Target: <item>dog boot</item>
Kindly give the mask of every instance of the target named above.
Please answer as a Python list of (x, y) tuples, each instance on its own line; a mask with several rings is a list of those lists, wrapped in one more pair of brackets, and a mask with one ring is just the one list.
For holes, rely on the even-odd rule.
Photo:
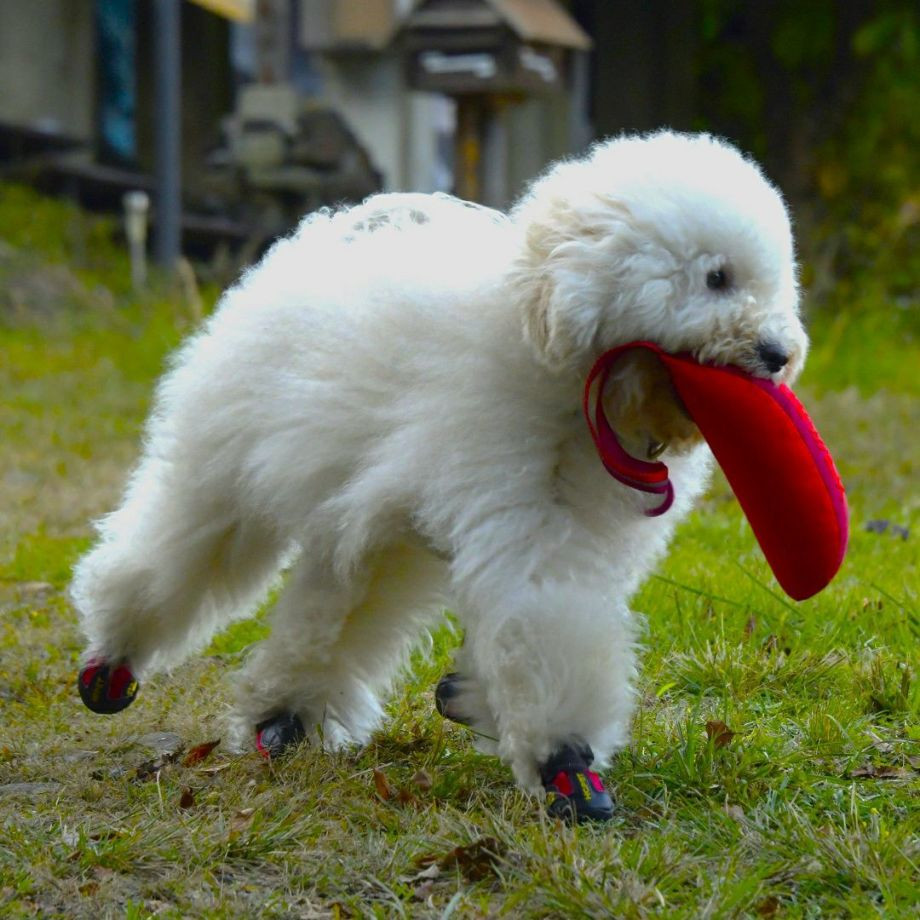
[(458, 672), (449, 672), (439, 682), (435, 690), (435, 703), (437, 711), (442, 717), (460, 724), (469, 725), (469, 721), (458, 713), (455, 707), (451, 709), (451, 702), (460, 694), (460, 685), (464, 678)]
[(614, 816), (612, 802), (599, 776), (589, 768), (594, 758), (590, 746), (586, 745), (564, 745), (553, 754), (540, 769), (541, 780), (547, 792), (547, 811), (550, 816), (559, 818), (571, 823), (591, 821), (608, 821)]
[(306, 737), (303, 725), (299, 717), (291, 713), (282, 713), (259, 723), (256, 727), (256, 746), (260, 753), (267, 759), (278, 757), (300, 742)]
[(124, 709), (132, 703), (138, 693), (139, 685), (128, 665), (124, 662), (112, 664), (102, 659), (95, 659), (90, 661), (80, 670), (78, 678), (78, 688), (82, 701), (91, 711), (101, 714), (114, 714)]

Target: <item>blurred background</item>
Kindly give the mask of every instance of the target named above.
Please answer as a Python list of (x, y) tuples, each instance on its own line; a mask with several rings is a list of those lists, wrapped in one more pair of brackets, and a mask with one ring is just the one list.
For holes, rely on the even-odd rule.
[[(916, 777), (920, 766), (920, 578), (920, 4), (913, 0), (0, 0), (0, 803), (0, 911), (7, 917), (463, 916), (914, 917), (918, 914)], [(505, 208), (551, 159), (580, 152), (597, 137), (666, 127), (717, 132), (757, 158), (790, 201), (800, 251), (811, 351), (797, 390), (838, 464), (851, 510), (851, 545), (839, 577), (817, 598), (795, 607), (779, 595), (727, 483), (720, 474), (634, 606), (649, 615), (635, 744), (610, 770), (619, 808), (613, 834), (571, 836), (534, 818), (524, 798), (508, 796), (508, 776), (435, 721), (429, 693), (457, 637), (445, 629), (392, 705), (390, 726), (356, 757), (327, 762), (311, 749), (282, 783), (251, 760), (216, 752), (215, 773), (174, 764), (152, 783), (137, 779), (153, 762), (143, 740), (171, 736), (179, 746), (218, 737), (229, 688), (222, 677), (268, 629), (263, 618), (238, 623), (173, 678), (145, 686), (145, 702), (105, 724), (80, 708), (72, 692), (82, 641), (67, 591), (72, 565), (93, 541), (91, 521), (117, 503), (168, 355), (203, 322), (229, 282), (307, 212), (386, 190), (448, 191)], [(500, 872), (463, 880), (460, 853), (489, 853), (499, 840), (508, 853)], [(709, 724), (739, 736), (724, 748)], [(382, 802), (377, 771), (395, 795)]]
[(0, 178), (120, 216), (129, 190), (146, 192), (135, 205), (150, 224), (152, 248), (160, 261), (172, 265), (181, 250), (202, 266), (240, 266), (315, 207), (359, 200), (375, 190), (449, 191), (494, 207), (507, 207), (529, 179), (554, 158), (580, 151), (597, 137), (664, 126), (721, 133), (760, 159), (793, 204), (811, 294), (819, 300), (871, 270), (895, 304), (915, 303), (920, 271), (920, 16), (913, 0), (776, 0), (749, 4), (727, 0), (31, 0), (0, 0)]

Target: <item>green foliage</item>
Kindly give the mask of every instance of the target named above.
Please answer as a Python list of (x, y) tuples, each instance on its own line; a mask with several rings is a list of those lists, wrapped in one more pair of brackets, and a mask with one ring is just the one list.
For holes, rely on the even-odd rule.
[(920, 9), (909, 0), (846, 4), (825, 0), (740, 4), (720, 0), (702, 0), (700, 7), (700, 125), (730, 135), (766, 163), (768, 172), (792, 200), (804, 265), (804, 281), (814, 303), (830, 312), (902, 313), (899, 323), (905, 336), (915, 339), (920, 331), (920, 123)]
[(874, 299), (912, 309), (915, 330), (920, 329), (916, 306), (920, 288), (920, 120), (915, 116), (920, 110), (920, 10), (914, 5), (904, 8), (884, 9), (864, 24), (853, 37), (853, 49), (864, 75), (859, 92), (837, 131), (819, 151), (816, 175), (822, 208), (817, 238), (832, 251), (836, 301)]
[(88, 549), (89, 538), (76, 538), (51, 535), (41, 529), (34, 533), (22, 535), (16, 544), (11, 557), (7, 559), (0, 559), (0, 581), (11, 582), (46, 582), (57, 589), (63, 589), (69, 581), (72, 567), (81, 553)]
[[(812, 342), (802, 384), (822, 392), (840, 390), (855, 386), (866, 397), (882, 387), (920, 398), (920, 331), (918, 327), (917, 308), (903, 308), (893, 304), (881, 293), (868, 294), (864, 290), (858, 303), (849, 301), (846, 293), (852, 283), (842, 282), (839, 289), (829, 294), (826, 302), (819, 308), (809, 301), (809, 334)], [(874, 279), (866, 278), (864, 288), (875, 287)]]
[(714, 128), (740, 141), (759, 158), (779, 167), (788, 153), (788, 133), (805, 128), (807, 118), (826, 95), (840, 65), (841, 30), (845, 28), (839, 5), (832, 0), (779, 0), (771, 3), (741, 4), (727, 0), (700, 0), (697, 8), (699, 16), (699, 77), (702, 91), (700, 102), (701, 126)]
[[(146, 288), (140, 292), (132, 289), (129, 257), (121, 242), (116, 220), (86, 213), (68, 201), (48, 198), (28, 188), (0, 181), (0, 327), (16, 328), (22, 340), (41, 338), (79, 346), (117, 363), (125, 374), (145, 381), (161, 369), (164, 352), (172, 348), (216, 301), (219, 290), (210, 284), (199, 288), (190, 269), (184, 282), (164, 276), (152, 266)], [(92, 339), (99, 334), (145, 341), (141, 349), (112, 348), (109, 341), (94, 347)]]
[(130, 290), (130, 268), (127, 253), (116, 241), (116, 225), (114, 219), (90, 215), (69, 202), (47, 198), (24, 186), (0, 182), (0, 240), (17, 249), (40, 255), (46, 262), (68, 265), (86, 285), (105, 284), (115, 295), (126, 295)]

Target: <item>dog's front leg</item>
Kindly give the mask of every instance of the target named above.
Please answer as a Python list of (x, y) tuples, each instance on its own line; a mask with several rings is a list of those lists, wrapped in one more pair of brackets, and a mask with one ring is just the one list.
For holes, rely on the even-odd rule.
[[(472, 669), (497, 723), (499, 755), (510, 765), (519, 784), (529, 791), (567, 792), (567, 785), (597, 778), (587, 767), (604, 767), (612, 753), (626, 743), (634, 702), (635, 650), (635, 626), (626, 606), (601, 579), (569, 573), (565, 575), (535, 574), (523, 580), (512, 577), (503, 584), (478, 585), (464, 593), (466, 636), (463, 658)], [(560, 770), (569, 776), (553, 784)], [(574, 817), (585, 817), (578, 807)], [(603, 814), (591, 814), (587, 817), (610, 817)], [(514, 572), (510, 563), (503, 570)]]

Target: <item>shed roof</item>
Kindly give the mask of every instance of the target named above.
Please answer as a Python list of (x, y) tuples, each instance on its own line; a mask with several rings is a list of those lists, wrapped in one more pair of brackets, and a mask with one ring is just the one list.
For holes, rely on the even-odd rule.
[(593, 45), (590, 38), (567, 12), (554, 0), (487, 0), (495, 7), (522, 40), (562, 45), (580, 50), (587, 50)]
[(533, 42), (585, 50), (592, 46), (591, 39), (562, 7), (554, 0), (463, 0), (453, 3), (448, 0), (416, 0), (415, 6), (403, 22), (403, 28), (460, 29), (506, 25), (523, 41)]

